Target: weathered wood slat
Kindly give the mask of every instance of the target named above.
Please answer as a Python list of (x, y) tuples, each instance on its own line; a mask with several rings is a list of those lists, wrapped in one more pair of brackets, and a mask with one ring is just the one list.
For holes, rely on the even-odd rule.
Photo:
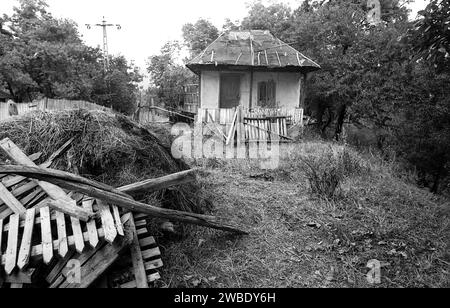
[(84, 241), (83, 234), (80, 221), (76, 218), (72, 217), (70, 217), (74, 240), (75, 240), (75, 248), (77, 252), (81, 254), (83, 251), (85, 247)]
[(145, 262), (145, 270), (148, 271), (155, 270), (160, 268), (163, 267), (163, 263), (161, 259), (156, 259), (158, 260)]
[(18, 243), (19, 229), (19, 221), (20, 217), (18, 214), (10, 215), (10, 219), (9, 226), (10, 224), (10, 229), (8, 233), (8, 240), (6, 254), (5, 270), (6, 274), (10, 275), (13, 271), (16, 266), (17, 256)]
[(156, 245), (156, 242), (153, 236), (150, 237), (142, 239), (139, 240), (139, 243), (141, 247), (146, 247), (154, 245)]
[[(17, 197), (30, 191), (33, 189), (38, 186), (37, 181), (31, 181), (17, 188), (13, 189), (11, 193), (16, 197)], [(0, 205), (1, 207), (4, 203), (1, 199), (0, 201)]]
[(139, 243), (138, 235), (136, 231), (136, 227), (134, 223), (134, 219), (135, 218), (131, 217), (129, 222), (130, 230), (131, 230), (133, 239), (130, 245), (131, 257), (136, 284), (138, 288), (148, 288), (148, 285), (143, 257), (143, 255)]
[(8, 191), (6, 187), (2, 184), (0, 182), (0, 199), (16, 214), (20, 215), (24, 215), (26, 211), (25, 207), (13, 196), (11, 192)]
[(3, 233), (3, 229), (4, 223), (3, 219), (0, 219), (0, 262), (2, 258), (2, 249), (1, 249), (3, 242), (2, 243), (3, 237), (2, 239)]
[(110, 208), (108, 204), (98, 199), (96, 201), (99, 211), (102, 223), (102, 226), (105, 233), (105, 240), (110, 243), (113, 243), (117, 236), (117, 231), (115, 226), (114, 219), (110, 211)]
[(50, 216), (50, 210), (48, 207), (44, 207), (40, 209), (41, 227), (42, 248), (43, 252), (43, 260), (45, 264), (49, 264), (52, 261), (53, 257), (53, 242), (51, 229)]
[(121, 220), (120, 213), (118, 208), (116, 205), (112, 205), (111, 207), (113, 212), (113, 215), (117, 232), (119, 235), (124, 236), (124, 231), (123, 226)]
[(156, 257), (161, 255), (160, 249), (157, 247), (155, 248), (149, 249), (142, 252), (142, 255), (144, 259), (148, 259)]
[(20, 270), (24, 269), (28, 264), (30, 260), (30, 256), (31, 250), (32, 240), (36, 210), (33, 208), (27, 210), (26, 214), (25, 225), (20, 249), (19, 254), (17, 265)]
[[(92, 248), (98, 247), (97, 246), (99, 242), (99, 236), (98, 238), (96, 223), (94, 219), (91, 219), (87, 224), (87, 230), (89, 237), (89, 243)], [(93, 210), (92, 206), (94, 201), (92, 200), (86, 200), (82, 202), (83, 207), (87, 210), (89, 211), (93, 211)]]
[(58, 238), (57, 241), (58, 241), (57, 248), (59, 256), (63, 258), (67, 255), (69, 250), (68, 246), (67, 237), (66, 223), (64, 213), (60, 212), (56, 212), (55, 215), (56, 215), (57, 233)]

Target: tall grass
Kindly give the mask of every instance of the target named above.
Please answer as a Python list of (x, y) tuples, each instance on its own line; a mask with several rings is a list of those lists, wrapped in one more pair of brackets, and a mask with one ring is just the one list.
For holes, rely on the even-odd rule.
[(362, 174), (363, 172), (370, 171), (370, 167), (361, 159), (357, 153), (345, 147), (328, 147), (322, 151), (304, 156), (299, 156), (299, 159), (309, 183), (312, 193), (324, 199), (334, 199), (338, 194), (340, 186), (344, 180), (350, 177)]

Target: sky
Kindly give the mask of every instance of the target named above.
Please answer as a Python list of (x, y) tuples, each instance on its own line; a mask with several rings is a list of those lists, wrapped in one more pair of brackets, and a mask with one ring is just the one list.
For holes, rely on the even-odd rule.
[[(200, 18), (207, 18), (220, 29), (225, 19), (239, 20), (246, 16), (248, 0), (121, 0), (47, 0), (49, 11), (56, 17), (73, 19), (79, 26), (79, 30), (87, 44), (94, 47), (102, 45), (102, 28), (94, 27), (89, 30), (84, 24), (100, 24), (104, 15), (108, 23), (121, 25), (121, 31), (114, 28), (108, 28), (109, 53), (116, 55), (122, 54), (144, 70), (147, 57), (157, 54), (162, 46), (169, 40), (181, 40), (181, 28), (185, 23), (194, 22)], [(17, 0), (0, 0), (0, 16), (5, 13), (10, 14), (13, 8), (17, 4)], [(417, 12), (425, 7), (429, 0), (417, 0), (409, 6), (413, 11), (412, 16), (416, 16)], [(293, 7), (297, 7), (303, 0), (271, 0), (271, 1), (287, 3)]]

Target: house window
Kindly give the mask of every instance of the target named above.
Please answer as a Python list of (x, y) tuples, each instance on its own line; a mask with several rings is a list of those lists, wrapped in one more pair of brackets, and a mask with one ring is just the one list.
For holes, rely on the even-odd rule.
[(276, 83), (272, 80), (268, 81), (260, 82), (258, 84), (258, 106), (266, 108), (276, 108)]

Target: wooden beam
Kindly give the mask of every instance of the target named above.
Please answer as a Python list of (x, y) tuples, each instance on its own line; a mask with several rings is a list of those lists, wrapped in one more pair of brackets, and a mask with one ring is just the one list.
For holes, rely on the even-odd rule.
[(130, 246), (132, 265), (133, 263), (133, 269), (137, 288), (149, 288), (148, 284), (145, 266), (142, 252), (140, 246), (140, 244), (134, 220), (134, 217), (131, 217), (129, 223), (129, 228), (132, 237), (132, 241)]
[(277, 56), (278, 61), (280, 66), (282, 66), (281, 60), (279, 55), (278, 51), (275, 51)]
[(57, 201), (55, 200), (50, 200), (44, 205), (48, 206), (56, 211), (66, 214), (72, 217), (80, 220), (84, 222), (87, 222), (92, 219), (95, 215), (93, 211), (89, 211), (81, 207), (75, 206), (75, 207), (70, 204), (69, 204), (62, 200)]

